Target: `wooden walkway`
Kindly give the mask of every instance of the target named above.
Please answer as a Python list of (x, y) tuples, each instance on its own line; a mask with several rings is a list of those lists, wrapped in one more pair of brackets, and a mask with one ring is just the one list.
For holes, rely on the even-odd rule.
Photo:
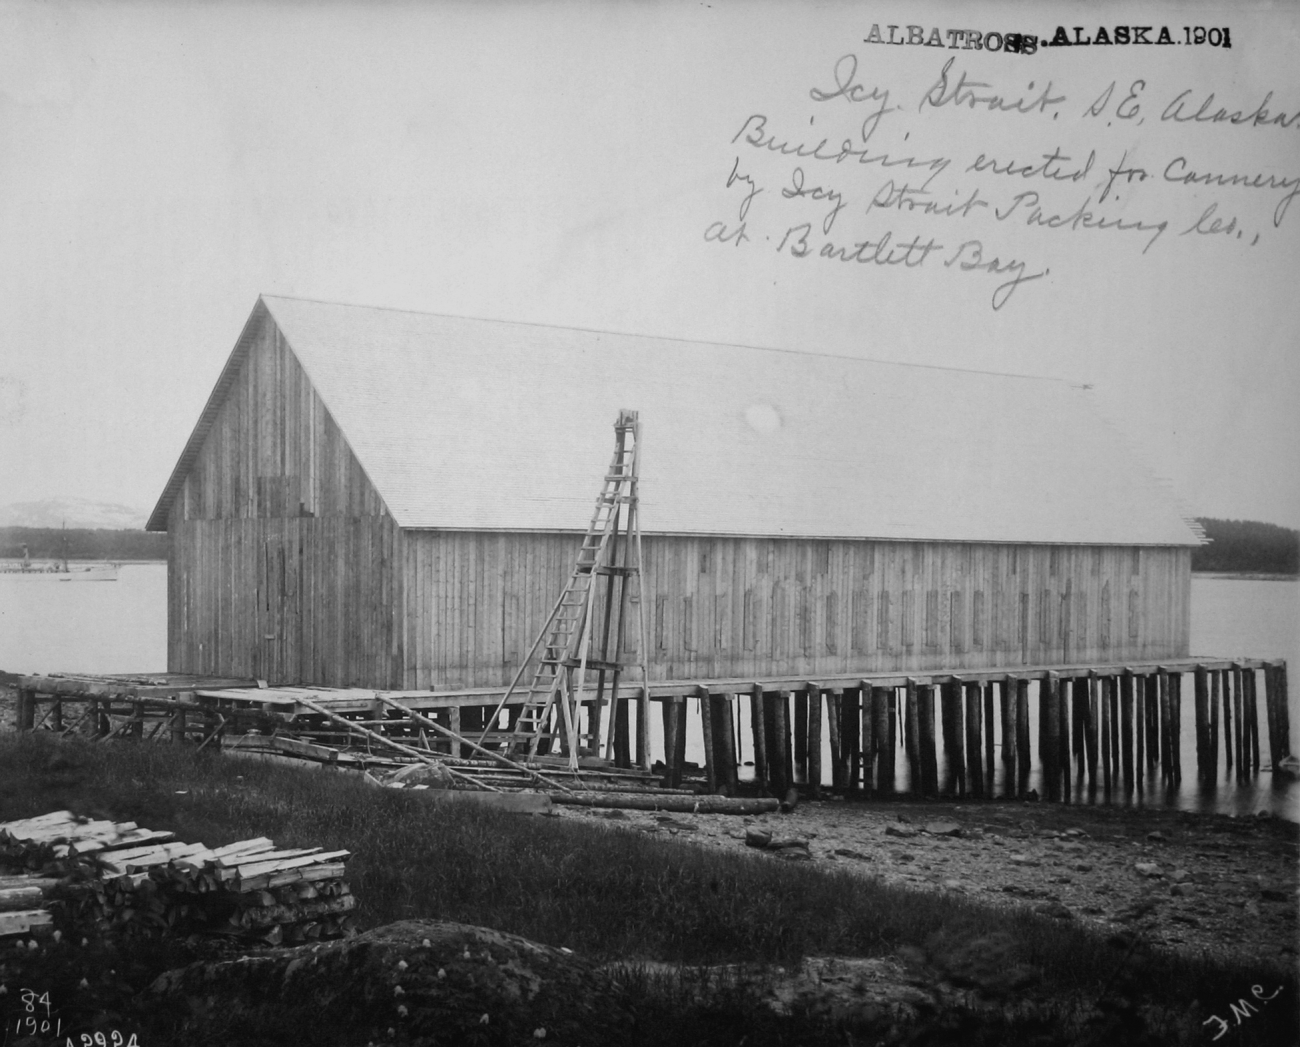
[[(1182, 779), (1180, 747), (1183, 708), (1191, 707), (1196, 735), (1197, 777), (1216, 780), (1221, 720), (1225, 764), (1243, 781), (1262, 770), (1257, 688), (1262, 676), (1270, 768), (1291, 756), (1285, 662), (1256, 659), (1190, 658), (1125, 664), (1020, 666), (996, 669), (761, 679), (681, 680), (618, 687), (614, 715), (605, 719), (588, 699), (582, 709), (611, 727), (601, 758), (584, 752), (577, 777), (567, 776), (558, 750), (521, 765), (498, 755), (493, 746), (510, 736), (511, 702), (493, 724), (486, 721), (505, 695), (505, 687), (438, 691), (379, 691), (361, 688), (268, 687), (255, 681), (168, 674), (118, 675), (61, 674), (20, 677), (17, 727), (104, 738), (122, 736), (254, 750), (360, 768), (437, 758), (451, 767), (464, 788), (606, 789), (657, 792), (692, 788), (683, 776), (698, 770), (698, 789), (731, 795), (739, 788), (738, 703), (748, 702), (756, 790), (781, 797), (799, 783), (816, 796), (823, 783), (821, 738), (829, 736), (833, 791), (892, 795), (899, 758), (906, 760), (913, 794), (990, 798), (996, 782), (995, 754), (1001, 755), (1003, 796), (1025, 796), (1034, 754), (1030, 730), (1030, 697), (1037, 699), (1037, 754), (1047, 800), (1068, 797), (1071, 770), (1091, 784), (1128, 793), (1147, 782), (1175, 785)], [(626, 723), (645, 721), (630, 708), (651, 701), (661, 705), (664, 747), (657, 755), (645, 747), (642, 767), (634, 767)], [(685, 765), (688, 699), (696, 699), (706, 756), (702, 769)], [(945, 780), (939, 780), (935, 724), (943, 744)]]

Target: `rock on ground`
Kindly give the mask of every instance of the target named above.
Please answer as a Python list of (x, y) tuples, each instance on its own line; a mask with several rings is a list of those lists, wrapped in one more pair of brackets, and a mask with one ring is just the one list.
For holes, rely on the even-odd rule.
[[(1297, 888), (1300, 884), (1300, 826), (1278, 818), (1233, 817), (1105, 805), (984, 802), (847, 801), (835, 799), (802, 803), (794, 813), (753, 816), (679, 815), (694, 831), (669, 830), (679, 840), (743, 852), (760, 861), (810, 855), (813, 863), (920, 890), (957, 891), (987, 904), (1020, 907), (1111, 933), (1130, 933), (1161, 947), (1269, 966), (1295, 967), (1297, 955)], [(662, 832), (651, 817), (631, 811), (626, 821), (601, 823), (619, 831)], [(774, 852), (757, 841), (793, 838), (809, 841), (807, 847)], [(586, 812), (567, 808), (564, 817), (590, 817)]]
[(336, 1043), (399, 1038), (404, 1042), (471, 1043), (536, 1042), (538, 1029), (546, 1030), (545, 1038), (571, 1041), (612, 1017), (599, 992), (593, 992), (593, 965), (572, 953), (485, 928), (452, 923), (415, 920), (392, 924), (343, 940), (269, 951), (232, 960), (198, 963), (164, 974), (148, 990), (150, 1008), (169, 1014), (176, 1043), (199, 1039), (211, 1043), (223, 1031), (231, 1042), (251, 1042), (260, 1035), (269, 1042)]

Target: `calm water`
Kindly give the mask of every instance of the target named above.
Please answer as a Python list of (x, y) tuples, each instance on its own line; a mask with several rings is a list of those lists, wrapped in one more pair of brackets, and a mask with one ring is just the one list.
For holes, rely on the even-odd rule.
[[(117, 582), (61, 582), (55, 578), (0, 574), (0, 670), (29, 673), (69, 671), (115, 673), (164, 671), (166, 667), (166, 567), (162, 564), (123, 565)], [(1300, 582), (1196, 578), (1192, 582), (1191, 648), (1195, 654), (1220, 657), (1284, 658), (1288, 661), (1293, 749), (1300, 749)], [(1300, 783), (1273, 786), (1271, 774), (1262, 773), (1254, 785), (1240, 787), (1226, 777), (1220, 746), (1220, 786), (1207, 795), (1196, 784), (1194, 720), (1189, 707), (1183, 717), (1182, 745), (1183, 785), (1171, 796), (1158, 786), (1128, 801), (1243, 814), (1267, 809), (1300, 821)], [(698, 760), (702, 751), (698, 718), (692, 715), (688, 739), (688, 759)], [(741, 702), (742, 759), (751, 759), (746, 701)], [(1260, 697), (1261, 754), (1267, 766), (1267, 739), (1261, 676)], [(659, 716), (652, 717), (653, 747), (661, 752)], [(900, 756), (900, 789), (907, 788), (905, 762)], [(828, 742), (824, 741), (823, 767), (830, 768)], [(1190, 683), (1183, 690), (1190, 703)]]

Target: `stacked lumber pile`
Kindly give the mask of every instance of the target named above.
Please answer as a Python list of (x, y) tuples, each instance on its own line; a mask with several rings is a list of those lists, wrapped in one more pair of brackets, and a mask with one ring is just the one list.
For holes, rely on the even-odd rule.
[(28, 867), (50, 861), (67, 875), (62, 880), (75, 917), (92, 919), (102, 929), (187, 933), (204, 932), (251, 937), (274, 944), (351, 934), (350, 915), (356, 901), (343, 877), (348, 852), (313, 848), (278, 850), (268, 838), (245, 840), (216, 849), (172, 840), (173, 833), (142, 829), (130, 822), (88, 821), (62, 811), (23, 821), (0, 824), (0, 861)]
[(43, 932), (51, 928), (54, 919), (45, 906), (45, 897), (59, 880), (27, 875), (8, 876), (0, 875), (0, 939)]

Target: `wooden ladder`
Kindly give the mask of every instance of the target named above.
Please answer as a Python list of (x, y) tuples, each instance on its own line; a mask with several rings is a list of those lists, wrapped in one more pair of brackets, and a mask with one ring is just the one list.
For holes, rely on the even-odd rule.
[[(600, 756), (601, 713), (607, 685), (611, 700), (617, 699), (629, 588), (635, 584), (637, 594), (638, 662), (644, 687), (647, 681), (645, 631), (641, 595), (642, 564), (638, 504), (638, 474), (639, 424), (637, 412), (622, 409), (615, 424), (615, 450), (569, 580), (501, 701), (488, 717), (479, 745), (490, 746), (494, 740), (500, 752), (533, 758), (557, 751), (567, 753), (570, 770), (577, 770), (580, 756)], [(589, 670), (598, 675), (595, 699), (588, 699), (585, 729), (580, 722)], [(606, 580), (599, 635), (593, 637), (600, 577)], [(502, 709), (510, 709), (510, 728), (503, 738), (496, 726)], [(615, 717), (610, 718), (607, 752), (614, 747)], [(527, 688), (519, 686), (531, 664), (534, 670)]]

